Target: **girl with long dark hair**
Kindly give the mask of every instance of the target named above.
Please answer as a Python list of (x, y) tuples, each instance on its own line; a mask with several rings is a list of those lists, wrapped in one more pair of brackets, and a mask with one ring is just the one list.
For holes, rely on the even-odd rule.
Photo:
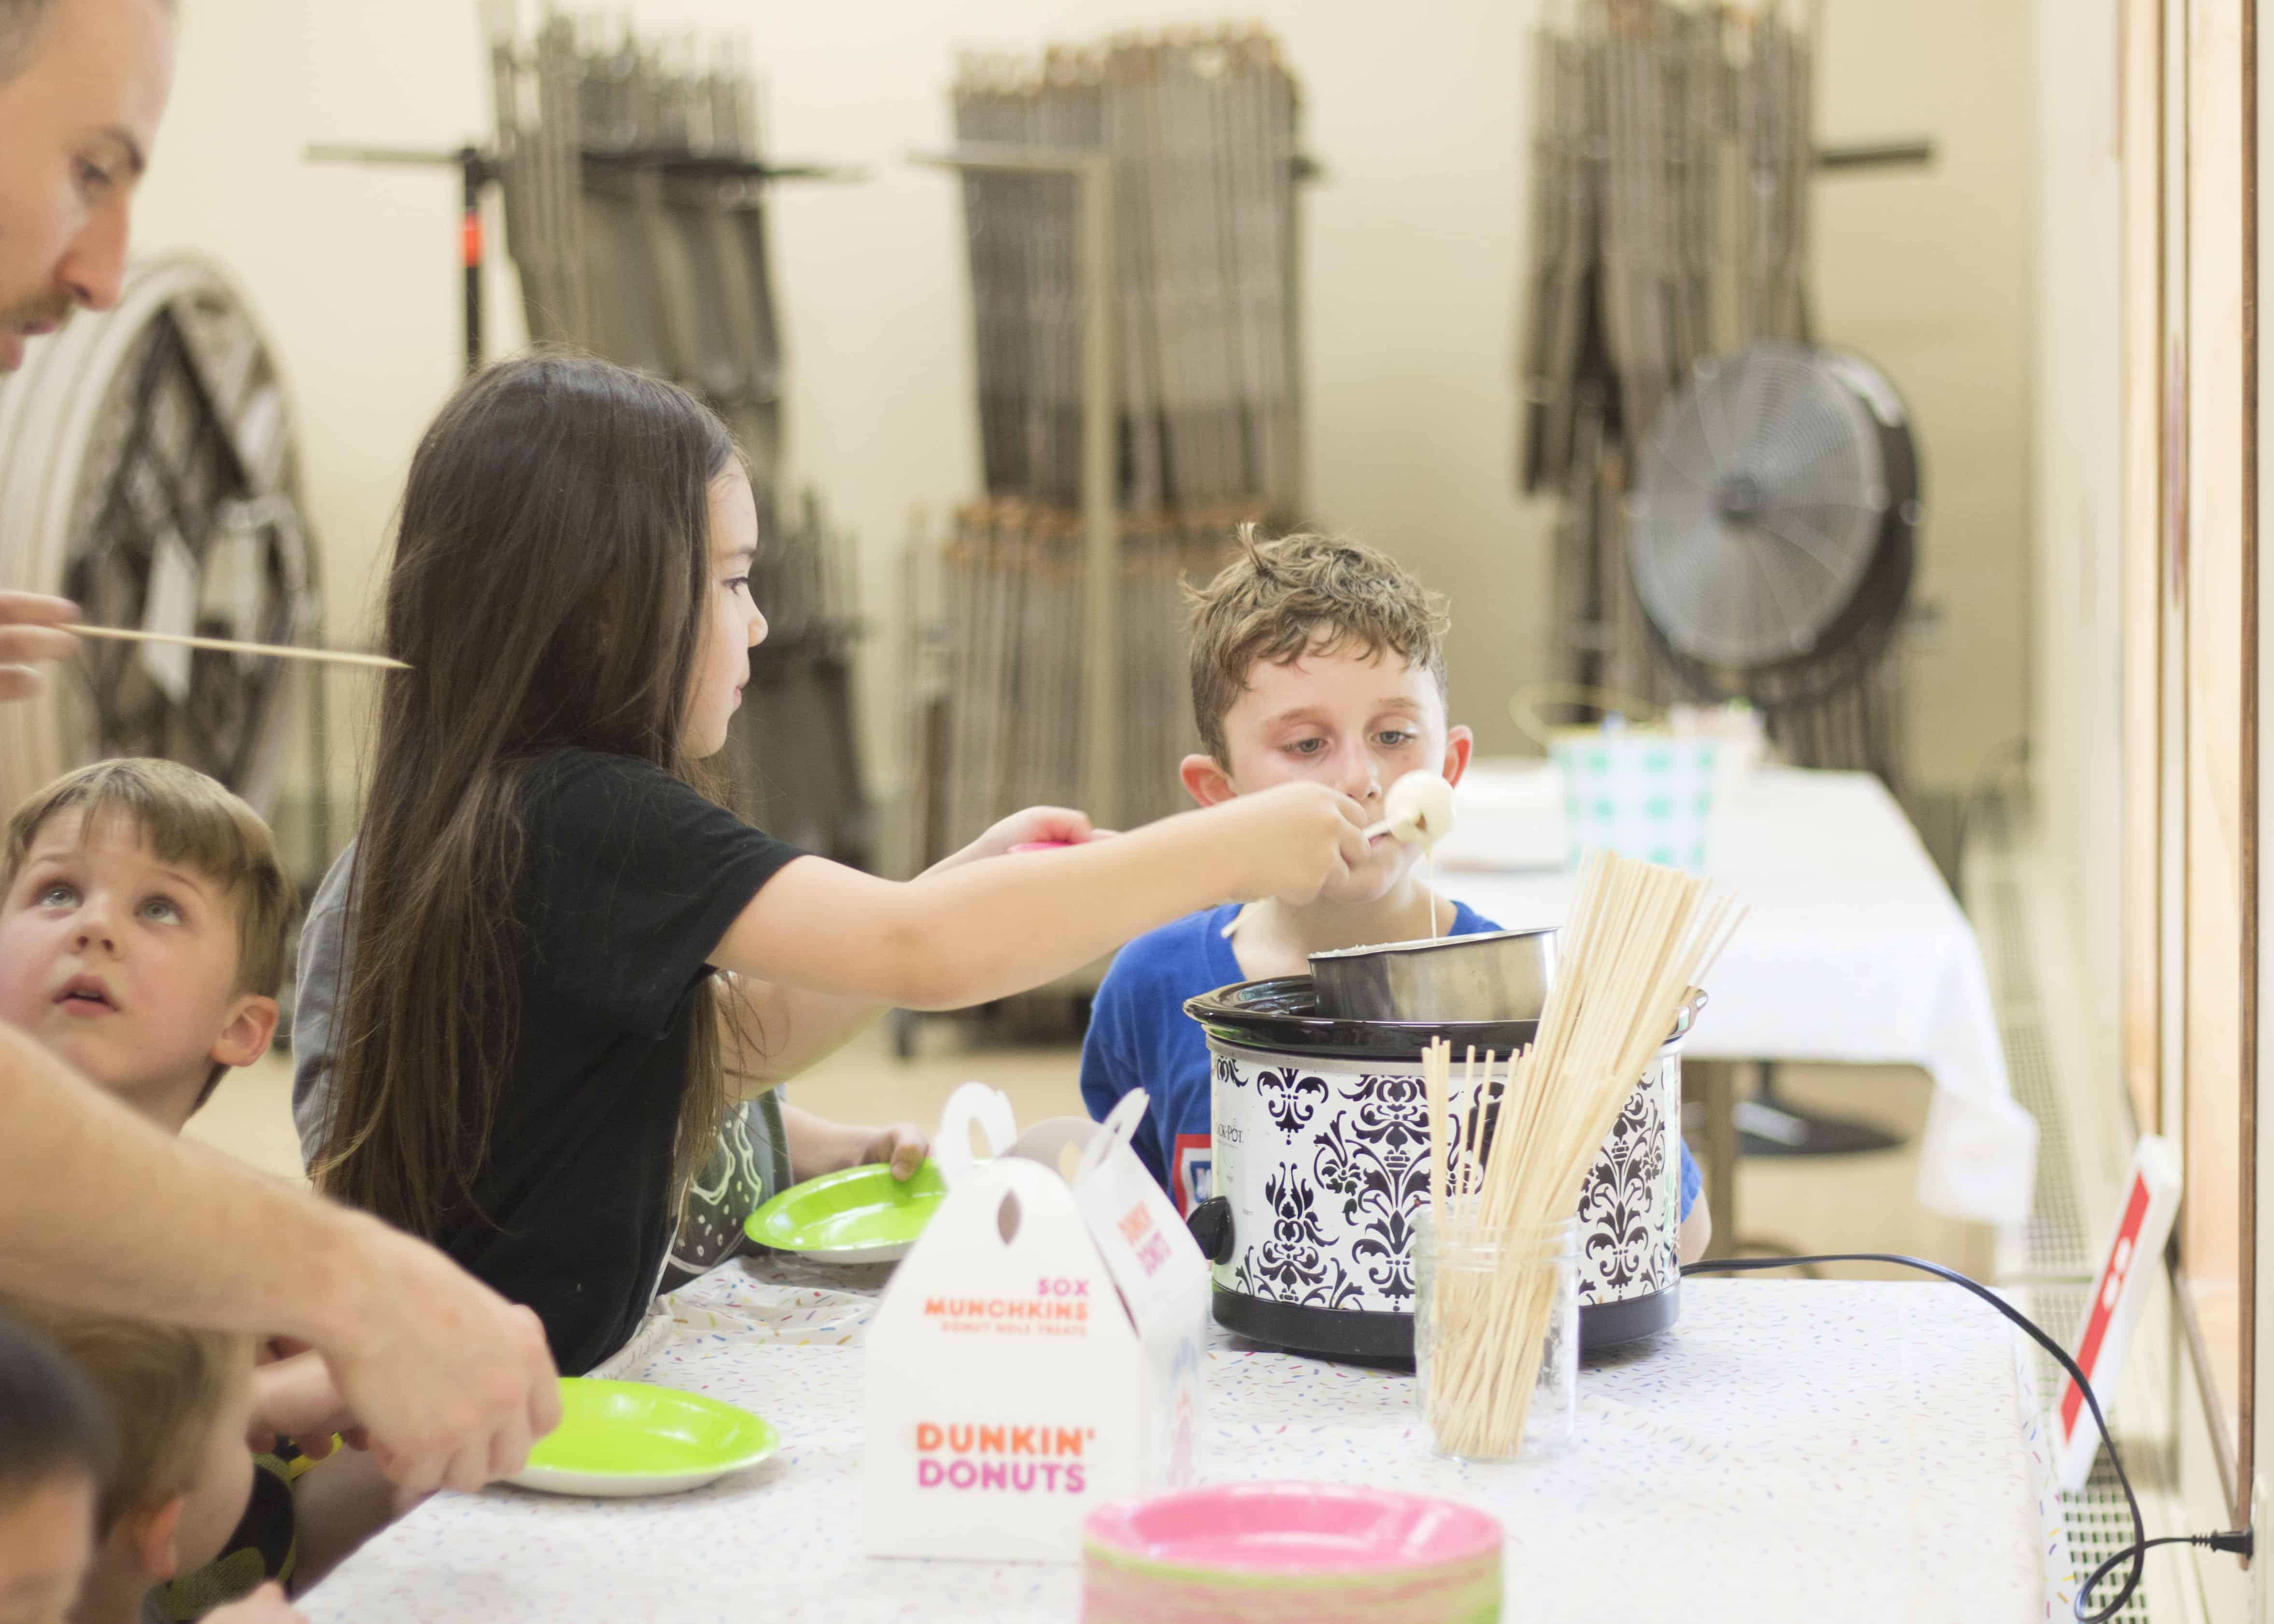
[[(953, 1009), (1009, 995), (1088, 962), (1135, 934), (1225, 898), (1309, 897), (1365, 853), (1359, 803), (1316, 784), (1294, 785), (1098, 840), (1081, 814), (1043, 808), (1013, 816), (914, 882), (891, 883), (795, 850), (742, 823), (712, 799), (701, 763), (722, 747), (765, 622), (747, 590), (757, 523), (749, 480), (719, 419), (681, 388), (596, 360), (538, 355), (494, 365), (463, 387), (425, 434), (411, 465), (386, 595), (384, 647), (410, 667), (385, 678), (370, 793), (349, 879), (345, 969), (329, 1043), (333, 1076), (313, 1169), (320, 1189), (428, 1238), (543, 1320), (561, 1370), (585, 1372), (624, 1347), (650, 1302), (689, 1185), (734, 1101), (779, 1082), (840, 1043), (881, 1004)], [(1013, 844), (1071, 841), (1072, 850), (1005, 857)]]

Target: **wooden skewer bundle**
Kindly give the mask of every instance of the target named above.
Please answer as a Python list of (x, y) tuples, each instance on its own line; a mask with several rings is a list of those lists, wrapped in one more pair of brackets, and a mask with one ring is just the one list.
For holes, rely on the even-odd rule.
[(1680, 1008), (1743, 916), (1731, 899), (1708, 897), (1704, 880), (1598, 850), (1586, 857), (1572, 912), (1559, 943), (1559, 972), (1534, 1039), (1496, 1080), (1490, 1052), (1480, 1074), (1472, 1049), (1456, 1088), (1449, 1046), (1439, 1039), (1425, 1054), (1424, 1080), (1431, 1124), (1430, 1180), (1435, 1263), (1427, 1328), (1432, 1350), (1422, 1402), (1438, 1447), (1451, 1455), (1491, 1458), (1518, 1453), (1551, 1325), (1560, 1271), (1547, 1264), (1562, 1227), (1576, 1214), (1585, 1178), (1654, 1052), (1665, 1042)]

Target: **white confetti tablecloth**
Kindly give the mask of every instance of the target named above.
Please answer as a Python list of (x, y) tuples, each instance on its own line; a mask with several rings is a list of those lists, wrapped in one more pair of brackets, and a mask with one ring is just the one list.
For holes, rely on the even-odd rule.
[[(1916, 1196), (1928, 1208), (1987, 1223), (2019, 1223), (2029, 1213), (2037, 1146), (2035, 1120), (2012, 1099), (1990, 989), (1975, 933), (1902, 812), (1878, 779), (1867, 774), (1766, 768), (1750, 776), (1721, 819), (1710, 873), (1714, 884), (1748, 905), (1750, 914), (1708, 978), (1709, 1004), (1684, 1049), (1694, 1058), (1915, 1064), (1935, 1081), (1921, 1148)], [(1457, 823), (1438, 851), (1440, 888), (1509, 929), (1558, 925), (1568, 913), (1574, 881), (1564, 870), (1561, 777), (1539, 763), (1479, 761), (1457, 790)]]
[[(1367, 1483), (1469, 1500), (1495, 1513), (1507, 1530), (1507, 1618), (1546, 1624), (1677, 1620), (1683, 1624), (1924, 1620), (1994, 1624), (2066, 1616), (2067, 1554), (2035, 1408), (2005, 1321), (1962, 1293), (1930, 1284), (1690, 1281), (1675, 1331), (1584, 1371), (1576, 1440), (1546, 1462), (1483, 1468), (1434, 1458), (1415, 1410), (1411, 1377), (1296, 1357), (1222, 1337), (1208, 1355), (1204, 1476), (1211, 1480), (1291, 1478)], [(724, 1267), (670, 1299), (678, 1332), (637, 1375), (744, 1404), (777, 1425), (783, 1448), (764, 1465), (685, 1496), (626, 1502), (558, 1499), (508, 1489), (438, 1496), (375, 1539), (303, 1602), (310, 1619), (520, 1624), (901, 1620), (1069, 1624), (1079, 1616), (1078, 1568), (874, 1560), (859, 1553), (862, 1327), (880, 1270), (847, 1292), (772, 1261)]]

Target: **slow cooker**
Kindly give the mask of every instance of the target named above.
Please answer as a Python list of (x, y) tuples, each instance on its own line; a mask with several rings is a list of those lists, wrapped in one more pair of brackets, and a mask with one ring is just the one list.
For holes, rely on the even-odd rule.
[[(1413, 1219), (1428, 1201), (1428, 1127), (1420, 1062), (1425, 1046), (1440, 1036), (1450, 1042), (1457, 1070), (1469, 1047), (1505, 1058), (1532, 1042), (1538, 1021), (1432, 1022), (1337, 1019), (1320, 1015), (1311, 976), (1238, 982), (1187, 1001), (1185, 1011), (1204, 1027), (1212, 1064), (1212, 1190), (1193, 1210), (1189, 1226), (1212, 1265), (1214, 1319), (1227, 1330), (1285, 1349), (1348, 1357), (1410, 1360), (1412, 1353)], [(1588, 1177), (1581, 1199), (1581, 1347), (1588, 1350), (1632, 1342), (1671, 1327), (1678, 1311), (1680, 1046), (1698, 1005), (1693, 1001), (1644, 1073)]]

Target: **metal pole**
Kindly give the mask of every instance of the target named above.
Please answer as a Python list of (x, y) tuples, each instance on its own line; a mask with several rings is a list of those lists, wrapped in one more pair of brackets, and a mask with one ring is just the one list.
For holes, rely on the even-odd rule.
[(1089, 814), (1111, 828), (1123, 820), (1121, 799), (1119, 626), (1120, 560), (1115, 470), (1116, 428), (1113, 325), (1115, 266), (1111, 159), (1101, 155), (1085, 163), (1079, 180), (1083, 261), (1083, 402), (1081, 497), (1085, 532), (1085, 695), (1086, 725), (1085, 789)]
[(483, 363), (484, 342), (482, 299), (484, 246), (481, 211), (483, 189), (492, 171), (489, 161), (473, 146), (466, 146), (459, 153), (463, 180), (461, 249), (463, 280), (463, 331), (466, 369), (469, 375), (479, 371)]
[(945, 153), (911, 154), (912, 162), (951, 169), (1068, 174), (1077, 181), (1082, 258), (1083, 336), (1081, 506), (1084, 539), (1084, 750), (1082, 784), (1087, 811), (1103, 826), (1117, 826), (1122, 816), (1119, 633), (1120, 556), (1116, 475), (1117, 419), (1113, 345), (1115, 268), (1111, 155), (1096, 149), (964, 141)]

